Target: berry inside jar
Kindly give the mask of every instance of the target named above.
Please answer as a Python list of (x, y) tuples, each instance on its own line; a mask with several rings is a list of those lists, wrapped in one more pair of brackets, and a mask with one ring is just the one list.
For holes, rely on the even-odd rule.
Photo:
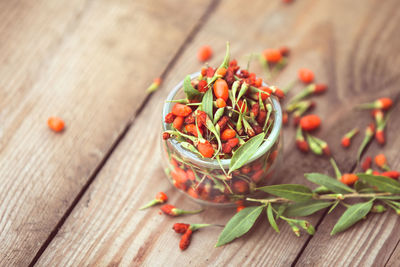
[(236, 60), (230, 60), (229, 43), (223, 62), (218, 68), (205, 67), (197, 74), (189, 75), (171, 92), (164, 106), (164, 118), (162, 135), (166, 172), (173, 185), (193, 198), (208, 203), (232, 203), (252, 194), (255, 188), (266, 184), (269, 177), (273, 174), (280, 149), (280, 132), (282, 121), (282, 115), (278, 99), (284, 98), (284, 94), (279, 88), (272, 86), (267, 86), (262, 79), (244, 69), (241, 69)]

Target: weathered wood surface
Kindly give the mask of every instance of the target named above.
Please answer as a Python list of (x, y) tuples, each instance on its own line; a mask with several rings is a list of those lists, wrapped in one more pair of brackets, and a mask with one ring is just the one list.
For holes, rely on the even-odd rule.
[[(0, 63), (0, 141), (0, 266), (22, 266), (30, 263), (69, 209), (95, 173), (146, 97), (142, 90), (156, 77), (162, 74), (196, 26), (211, 1), (90, 1), (0, 1)], [(67, 130), (62, 134), (53, 134), (46, 126), (47, 117), (54, 115), (65, 118)]]
[[(322, 129), (318, 134), (330, 143), (335, 157), (344, 173), (354, 169), (356, 149), (361, 141), (360, 136), (348, 152), (338, 146), (341, 135), (356, 124), (363, 129), (371, 119), (368, 113), (351, 112), (352, 105), (385, 95), (399, 98), (399, 37), (396, 32), (400, 17), (396, 1), (327, 1), (306, 0), (286, 6), (279, 1), (252, 1), (248, 3), (236, 1), (214, 1), (208, 11), (206, 1), (142, 2), (120, 1), (45, 3), (34, 6), (2, 1), (0, 11), (5, 19), (0, 35), (14, 41), (0, 44), (0, 57), (8, 67), (0, 70), (2, 94), (0, 159), (3, 167), (0, 178), (5, 186), (1, 188), (0, 252), (2, 265), (27, 265), (37, 253), (39, 266), (68, 265), (146, 265), (167, 264), (203, 266), (210, 265), (269, 265), (273, 266), (304, 265), (382, 265), (389, 261), (394, 267), (399, 254), (395, 248), (400, 239), (395, 230), (399, 223), (395, 214), (378, 215), (342, 234), (330, 238), (329, 233), (340, 213), (325, 216), (322, 211), (311, 218), (312, 223), (318, 225), (315, 237), (303, 236), (297, 239), (283, 223), (279, 236), (268, 226), (265, 218), (246, 236), (222, 248), (213, 248), (221, 228), (204, 229), (195, 234), (190, 248), (182, 254), (178, 248), (179, 237), (170, 228), (175, 221), (225, 224), (234, 211), (210, 208), (198, 215), (175, 219), (157, 215), (157, 208), (138, 212), (138, 207), (146, 202), (158, 191), (164, 190), (170, 197), (170, 203), (179, 203), (182, 208), (193, 209), (199, 207), (172, 189), (164, 175), (161, 164), (160, 134), (161, 106), (169, 90), (188, 73), (197, 71), (201, 66), (194, 57), (198, 47), (206, 43), (211, 44), (216, 55), (223, 55), (225, 41), (230, 39), (233, 56), (246, 65), (246, 54), (285, 44), (292, 48), (290, 64), (275, 82), (281, 86), (293, 79), (298, 67), (308, 67), (316, 71), (317, 82), (327, 82), (330, 92), (315, 99), (317, 104), (316, 112), (324, 119)], [(293, 183), (306, 183), (302, 173), (313, 171), (334, 174), (327, 160), (310, 155), (304, 156), (294, 149), (294, 131), (290, 126), (284, 132), (284, 149), (285, 165), (272, 182)], [(400, 126), (397, 107), (390, 122), (388, 138), (391, 144), (383, 149), (373, 144), (367, 154), (375, 155), (379, 151), (386, 152), (392, 166), (399, 168), (398, 156), (399, 139), (396, 133)], [(153, 77), (159, 75), (166, 67), (168, 71), (164, 86), (147, 101), (137, 117), (132, 117), (145, 97), (143, 90)], [(56, 112), (66, 118), (68, 129), (61, 135), (51, 134), (43, 125), (46, 117)], [(193, 38), (177, 56), (177, 62), (167, 65), (187, 37)], [(193, 34), (188, 35), (204, 13), (205, 24), (200, 23)], [(119, 137), (130, 121), (134, 121), (126, 135)], [(214, 57), (210, 64), (217, 65), (222, 58)], [(357, 252), (349, 253), (348, 246), (355, 246)], [(21, 22), (14, 21), (16, 16), (23, 18)], [(61, 228), (51, 233), (56, 225)], [(110, 149), (116, 141), (116, 149)]]
[[(173, 223), (178, 221), (224, 223), (229, 219), (233, 211), (208, 208), (204, 213), (176, 220), (157, 214), (157, 209), (138, 212), (138, 207), (147, 201), (156, 191), (163, 190), (171, 195), (171, 203), (179, 203), (183, 208), (194, 209), (197, 205), (186, 200), (184, 196), (175, 193), (164, 176), (160, 162), (159, 129), (161, 106), (169, 90), (187, 73), (197, 71), (200, 66), (194, 55), (198, 47), (206, 42), (214, 45), (216, 54), (222, 55), (225, 41), (231, 40), (232, 54), (245, 65), (245, 54), (286, 43), (293, 49), (290, 64), (276, 82), (279, 86), (292, 79), (296, 70), (303, 66), (315, 69), (318, 81), (329, 83), (329, 94), (317, 98), (317, 111), (324, 119), (323, 129), (319, 134), (330, 142), (336, 159), (344, 172), (352, 171), (357, 147), (361, 141), (359, 137), (350, 150), (346, 152), (338, 146), (342, 134), (355, 125), (364, 128), (371, 119), (368, 113), (355, 113), (350, 110), (353, 105), (384, 94), (396, 97), (398, 93), (398, 69), (389, 67), (397, 62), (393, 57), (396, 51), (397, 37), (388, 31), (396, 29), (391, 23), (383, 33), (379, 23), (394, 9), (395, 1), (389, 1), (380, 7), (379, 1), (299, 1), (289, 7), (277, 2), (254, 1), (249, 5), (243, 5), (243, 1), (222, 1), (210, 15), (208, 20), (182, 54), (174, 67), (170, 72), (161, 91), (156, 93), (143, 110), (126, 136), (114, 152), (39, 260), (39, 265), (65, 264), (70, 265), (140, 265), (153, 265), (160, 263), (201, 266), (230, 264), (281, 265), (317, 263), (321, 265), (333, 263), (362, 263), (368, 265), (385, 262), (399, 239), (398, 234), (393, 236), (394, 226), (398, 224), (397, 217), (392, 214), (377, 216), (367, 224), (362, 224), (332, 239), (328, 234), (338, 216), (334, 214), (325, 218), (321, 212), (310, 219), (314, 224), (323, 223), (319, 226), (315, 239), (307, 236), (296, 238), (285, 225), (279, 235), (267, 226), (265, 218), (246, 236), (223, 248), (213, 248), (220, 229), (207, 229), (195, 234), (192, 246), (182, 254), (178, 249), (179, 236), (170, 229)], [(317, 171), (334, 174), (327, 160), (308, 155), (299, 160), (301, 154), (294, 149), (293, 130), (288, 128), (285, 132), (285, 166), (274, 181), (304, 183), (303, 172)], [(342, 253), (347, 251), (343, 244), (355, 243), (354, 236), (367, 236), (375, 233), (375, 240), (365, 242), (357, 256), (357, 261), (351, 261), (355, 255)], [(395, 131), (399, 126), (393, 121), (388, 139), (396, 145)], [(375, 37), (382, 35), (378, 45), (385, 53), (374, 50)], [(382, 222), (376, 230), (374, 222), (388, 218), (388, 227)], [(321, 254), (301, 256), (318, 247)], [(215, 56), (210, 63), (218, 64), (221, 59)], [(369, 62), (374, 62), (378, 67), (371, 69)], [(390, 160), (397, 156), (388, 150)], [(375, 250), (389, 250), (382, 255)], [(339, 249), (338, 253), (328, 254), (334, 249)], [(379, 78), (373, 75), (375, 70), (380, 74)], [(378, 149), (371, 145), (374, 154)], [(348, 11), (357, 9), (356, 13)], [(393, 162), (395, 168), (399, 163)]]

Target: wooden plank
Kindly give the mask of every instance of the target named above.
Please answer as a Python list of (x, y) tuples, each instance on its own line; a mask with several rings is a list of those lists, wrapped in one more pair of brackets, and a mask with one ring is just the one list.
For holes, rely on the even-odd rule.
[[(222, 55), (225, 41), (231, 40), (232, 54), (245, 64), (244, 56), (248, 53), (279, 45), (286, 44), (293, 48), (290, 65), (277, 80), (277, 85), (283, 85), (290, 81), (299, 67), (309, 67), (315, 70), (318, 82), (327, 82), (330, 87), (329, 94), (317, 99), (317, 112), (324, 120), (323, 127), (319, 135), (329, 141), (343, 171), (349, 171), (354, 163), (355, 147), (348, 152), (338, 147), (341, 135), (358, 121), (366, 124), (368, 117), (359, 120), (356, 114), (348, 115), (354, 102), (362, 102), (371, 97), (359, 93), (378, 94), (374, 90), (381, 81), (374, 80), (373, 87), (363, 85), (362, 70), (366, 62), (352, 63), (350, 59), (355, 53), (361, 58), (371, 39), (360, 43), (361, 33), (369, 27), (366, 22), (378, 1), (301, 1), (289, 6), (276, 2), (254, 1), (248, 6), (241, 1), (222, 2), (193, 41), (187, 48), (167, 79), (167, 84), (149, 103), (137, 119), (125, 138), (120, 144), (40, 259), (38, 265), (107, 265), (112, 264), (155, 265), (160, 263), (203, 266), (212, 265), (243, 264), (283, 266), (290, 265), (301, 251), (309, 237), (296, 238), (285, 225), (280, 225), (283, 231), (279, 235), (266, 225), (265, 218), (246, 236), (225, 247), (213, 249), (220, 229), (207, 229), (195, 234), (192, 246), (182, 254), (178, 248), (179, 237), (170, 230), (173, 223), (179, 221), (193, 223), (225, 223), (232, 215), (234, 211), (209, 208), (201, 214), (179, 219), (173, 219), (157, 215), (157, 208), (141, 212), (137, 209), (158, 191), (165, 191), (170, 197), (170, 203), (178, 203), (181, 208), (194, 209), (197, 205), (188, 201), (172, 189), (164, 176), (161, 164), (153, 164), (161, 161), (159, 123), (162, 104), (168, 90), (188, 73), (196, 71), (201, 67), (194, 55), (198, 47), (205, 43), (213, 44), (216, 54)], [(304, 183), (303, 172), (318, 171), (333, 174), (328, 160), (310, 155), (305, 156), (294, 149), (293, 129), (285, 129), (285, 166), (272, 182), (293, 183)], [(391, 93), (396, 71), (389, 69), (386, 77), (392, 77), (391, 81), (384, 80), (389, 87), (379, 93)], [(315, 224), (321, 217), (320, 213), (310, 219)], [(218, 65), (220, 58), (213, 58), (211, 64)], [(348, 14), (344, 11), (355, 9), (359, 12)]]
[[(0, 72), (0, 133), (1, 137), (0, 152), (0, 183), (0, 266), (28, 265), (33, 258), (95, 171), (115, 141), (122, 133), (146, 96), (145, 89), (154, 78), (162, 74), (209, 5), (210, 1), (194, 1), (190, 2), (174, 1), (36, 1), (34, 5), (28, 1), (1, 1), (0, 8), (2, 22), (0, 26), (0, 61), (2, 65)], [(66, 132), (54, 135), (46, 126), (46, 119), (53, 114), (63, 117), (66, 122)], [(182, 12), (170, 16), (178, 7)]]
[[(312, 239), (301, 256), (298, 262), (299, 267), (312, 264), (318, 266), (328, 263), (331, 265), (342, 266), (384, 266), (388, 260), (400, 240), (400, 233), (398, 230), (400, 226), (400, 221), (396, 213), (390, 209), (385, 214), (370, 214), (365, 222), (360, 222), (358, 226), (354, 227), (343, 233), (334, 236), (330, 236), (330, 232), (340, 216), (345, 210), (341, 207), (325, 218), (321, 224), (316, 234)], [(400, 153), (399, 149), (400, 141), (400, 137), (397, 132), (400, 128), (400, 117), (393, 114), (400, 114), (400, 105), (397, 105), (392, 112), (391, 120), (388, 124), (387, 135), (388, 144), (383, 148), (375, 143), (372, 143), (366, 154), (372, 157), (380, 153), (385, 154), (391, 167), (395, 170), (400, 170)], [(392, 266), (398, 266), (399, 262), (396, 253), (398, 253), (398, 247), (391, 259)], [(397, 104), (400, 97), (397, 97)], [(375, 165), (374, 169), (378, 169)]]

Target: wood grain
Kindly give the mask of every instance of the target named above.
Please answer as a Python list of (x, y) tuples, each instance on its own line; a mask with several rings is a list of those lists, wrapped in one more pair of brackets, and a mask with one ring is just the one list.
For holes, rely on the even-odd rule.
[[(153, 266), (161, 263), (198, 266), (240, 264), (287, 266), (294, 262), (307, 244), (310, 238), (304, 235), (297, 239), (286, 226), (280, 225), (282, 231), (280, 236), (267, 226), (265, 218), (246, 236), (225, 247), (213, 249), (220, 229), (204, 229), (195, 234), (190, 248), (182, 254), (178, 249), (179, 237), (170, 230), (173, 223), (179, 221), (194, 223), (204, 222), (225, 223), (234, 211), (209, 208), (203, 213), (177, 220), (157, 215), (157, 209), (138, 212), (138, 207), (150, 199), (155, 192), (163, 190), (170, 196), (170, 203), (179, 203), (181, 208), (194, 209), (197, 205), (188, 201), (171, 188), (164, 175), (160, 164), (161, 158), (159, 130), (161, 107), (168, 90), (188, 73), (197, 71), (200, 67), (193, 55), (199, 46), (205, 43), (212, 44), (216, 55), (222, 55), (225, 41), (231, 40), (232, 54), (245, 64), (245, 54), (284, 44), (293, 48), (290, 65), (275, 82), (281, 86), (292, 80), (298, 67), (308, 67), (316, 70), (317, 82), (326, 82), (329, 86), (329, 93), (317, 98), (317, 112), (324, 120), (322, 130), (317, 134), (328, 140), (342, 171), (351, 171), (355, 163), (354, 158), (360, 138), (348, 152), (338, 147), (341, 135), (355, 125), (365, 126), (370, 119), (368, 115), (361, 117), (350, 110), (352, 106), (383, 94), (394, 96), (399, 77), (398, 68), (390, 68), (388, 64), (399, 64), (397, 56), (375, 54), (372, 45), (377, 35), (381, 38), (380, 44), (392, 52), (396, 44), (386, 44), (385, 39), (396, 38), (389, 34), (396, 28), (391, 25), (381, 34), (381, 24), (369, 22), (371, 14), (375, 14), (379, 1), (298, 1), (290, 7), (277, 2), (253, 1), (248, 5), (240, 1), (222, 1), (201, 30), (184, 52), (171, 72), (163, 89), (155, 94), (120, 144), (39, 260), (39, 265), (140, 265)], [(327, 160), (309, 155), (305, 156), (294, 150), (293, 129), (285, 129), (285, 166), (272, 182), (291, 182), (304, 183), (303, 172), (317, 171), (334, 174)], [(375, 20), (382, 20), (384, 15), (389, 13), (394, 1), (388, 1)], [(375, 70), (382, 74), (381, 79), (364, 75)], [(323, 218), (321, 212), (310, 219), (314, 224)], [(367, 63), (373, 61), (380, 68), (371, 69)], [(215, 56), (210, 63), (217, 65), (221, 59)], [(360, 234), (366, 228), (359, 227), (352, 230)], [(356, 14), (347, 10), (357, 10)]]
[[(146, 96), (144, 91), (154, 78), (162, 74), (198, 22), (211, 1), (194, 1), (190, 3), (179, 1), (71, 1), (0, 1), (0, 61), (2, 65), (0, 72), (0, 160), (1, 164), (0, 175), (0, 266), (17, 266), (28, 265), (62, 218), (65, 213), (106, 157), (108, 152), (132, 119)], [(56, 135), (47, 128), (46, 121), (49, 116), (60, 116), (66, 121), (66, 131)], [(170, 16), (178, 7), (182, 12)]]

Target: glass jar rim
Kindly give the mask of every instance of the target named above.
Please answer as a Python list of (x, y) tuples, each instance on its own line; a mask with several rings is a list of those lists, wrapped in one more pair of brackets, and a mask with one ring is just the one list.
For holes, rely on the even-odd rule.
[[(280, 104), (276, 97), (272, 96), (270, 97), (274, 111), (274, 123), (271, 131), (267, 138), (261, 145), (257, 150), (249, 159), (247, 163), (254, 161), (266, 153), (276, 142), (279, 136), (282, 125), (282, 112)], [(196, 154), (182, 147), (178, 141), (172, 137), (165, 141), (168, 142), (177, 150), (175, 151), (189, 159), (194, 163), (202, 166), (208, 168), (218, 168), (222, 165), (223, 168), (229, 169), (231, 159), (221, 159), (219, 164), (216, 159), (201, 158)], [(169, 130), (170, 126), (164, 121), (166, 115), (171, 112), (172, 106), (175, 102), (171, 102), (179, 91), (183, 86), (184, 79), (178, 83), (168, 95), (164, 104), (163, 108), (163, 112), (162, 123), (163, 131)], [(192, 80), (200, 75), (200, 72), (197, 72), (190, 75), (191, 79)], [(268, 86), (268, 85), (263, 82), (263, 86)]]

